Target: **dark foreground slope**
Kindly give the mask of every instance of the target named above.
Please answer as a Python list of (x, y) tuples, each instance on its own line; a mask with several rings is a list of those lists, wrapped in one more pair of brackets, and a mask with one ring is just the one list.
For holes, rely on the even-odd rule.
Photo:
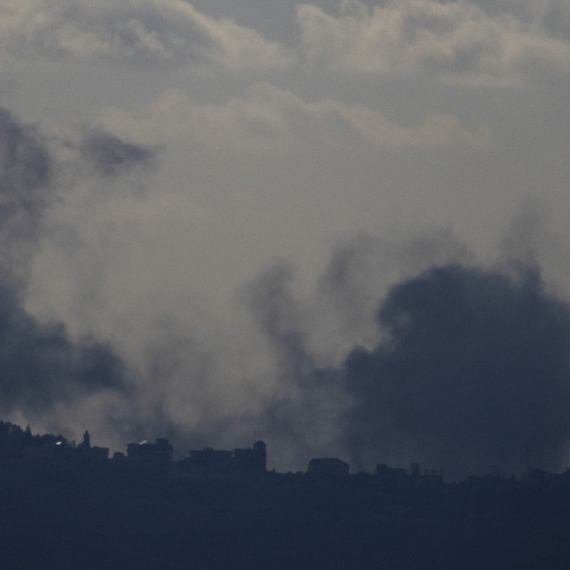
[(101, 473), (35, 473), (14, 469), (0, 473), (0, 507), (1, 567), (13, 570), (56, 569), (110, 570), (161, 569), (401, 569), (567, 569), (570, 565), (570, 493), (567, 489), (523, 488), (468, 488), (448, 485), (435, 489), (389, 490), (375, 484), (371, 478), (352, 477), (342, 482), (273, 475), (258, 479), (194, 480)]

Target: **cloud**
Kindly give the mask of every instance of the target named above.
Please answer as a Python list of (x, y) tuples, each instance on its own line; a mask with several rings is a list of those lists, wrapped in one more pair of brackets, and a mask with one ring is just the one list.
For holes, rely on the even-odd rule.
[(281, 90), (266, 83), (252, 86), (244, 98), (234, 98), (222, 105), (197, 105), (181, 90), (168, 91), (141, 112), (132, 115), (117, 109), (107, 109), (102, 112), (100, 122), (107, 131), (117, 133), (120, 137), (146, 144), (164, 143), (168, 141), (190, 141), (205, 149), (235, 153), (267, 153), (276, 154), (303, 149), (315, 148), (345, 151), (346, 147), (396, 149), (421, 148), (450, 145), (476, 148), (487, 147), (493, 143), (490, 129), (484, 126), (474, 130), (467, 129), (456, 116), (451, 114), (427, 114), (421, 122), (410, 126), (403, 126), (389, 120), (381, 113), (360, 105), (349, 105), (329, 99), (312, 102), (305, 102), (289, 91)]
[[(338, 17), (327, 14), (320, 7), (310, 4), (299, 5), (297, 13), (307, 60), (312, 67), (322, 67), (348, 74), (381, 75), (389, 73), (408, 74), (423, 72), (454, 81), (471, 82), (476, 85), (518, 83), (537, 69), (545, 69), (557, 74), (567, 74), (570, 70), (570, 45), (564, 31), (551, 34), (543, 22), (553, 12), (530, 10), (513, 12), (511, 7), (517, 3), (500, 3), (503, 9), (492, 8), (485, 10), (490, 4), (486, 2), (441, 2), (434, 0), (390, 0), (371, 9), (357, 0), (344, 0)], [(553, 2), (542, 6), (563, 12), (567, 17), (569, 10), (559, 3)], [(551, 18), (550, 30), (554, 33), (559, 18)]]
[(371, 350), (357, 348), (351, 352), (344, 366), (347, 392), (354, 400), (348, 435), (357, 462), (373, 455), (400, 462), (417, 460), (460, 476), (476, 473), (501, 473), (506, 475), (523, 470), (526, 448), (533, 467), (561, 469), (570, 433), (570, 420), (567, 413), (570, 405), (570, 311), (568, 305), (549, 295), (535, 270), (520, 271), (516, 281), (500, 273), (462, 265), (447, 265), (433, 268), (394, 286), (378, 310), (378, 323), (384, 338)]
[(343, 0), (337, 15), (329, 14), (315, 4), (302, 4), (297, 7), (297, 21), (301, 31), (301, 42), (295, 51), (265, 39), (256, 31), (236, 24), (230, 19), (215, 19), (200, 12), (185, 0), (124, 0), (120, 3), (102, 0), (86, 3), (79, 0), (1, 0), (0, 5), (0, 51), (5, 57), (28, 58), (71, 58), (81, 61), (107, 61), (116, 64), (189, 68), (215, 68), (239, 72), (291, 69), (306, 61), (311, 69), (323, 68), (351, 75), (368, 75), (428, 73), (447, 80), (480, 85), (517, 84), (539, 71), (567, 75), (570, 69), (570, 10), (563, 0), (510, 2), (414, 0), (390, 0), (371, 7), (357, 0)]
[(551, 0), (547, 5), (543, 20), (548, 33), (553, 37), (568, 42), (570, 41), (570, 7), (568, 3), (563, 0)]
[(3, 0), (0, 4), (0, 43), (5, 53), (15, 57), (48, 58), (72, 57), (81, 60), (106, 60), (117, 63), (130, 63), (140, 65), (214, 66), (235, 71), (288, 67), (290, 60), (283, 47), (265, 40), (254, 31), (237, 25), (228, 19), (216, 20), (200, 13), (190, 4), (182, 0), (123, 0), (119, 3), (108, 0), (96, 0), (87, 3), (79, 0)]

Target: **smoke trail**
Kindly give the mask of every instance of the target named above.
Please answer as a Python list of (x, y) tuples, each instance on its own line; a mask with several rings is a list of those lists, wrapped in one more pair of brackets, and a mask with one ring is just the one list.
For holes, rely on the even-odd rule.
[(282, 262), (276, 264), (247, 286), (244, 296), (247, 305), (269, 347), (274, 362), (275, 389), (265, 401), (263, 409), (256, 418), (249, 418), (259, 432), (264, 432), (267, 442), (279, 449), (281, 454), (279, 465), (288, 465), (289, 469), (304, 469), (314, 453), (329, 454), (338, 448), (342, 435), (339, 421), (347, 405), (341, 390), (340, 377), (335, 371), (320, 369), (317, 365), (317, 356), (309, 345), (310, 323), (313, 319), (312, 311), (296, 299), (293, 290), (293, 272), (290, 266)]

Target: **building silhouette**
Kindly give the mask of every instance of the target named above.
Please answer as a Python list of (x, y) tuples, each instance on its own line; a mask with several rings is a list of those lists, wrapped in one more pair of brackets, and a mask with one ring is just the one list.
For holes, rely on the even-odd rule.
[(350, 466), (345, 462), (337, 458), (317, 458), (310, 461), (308, 465), (308, 473), (319, 476), (324, 476), (343, 477), (349, 475)]
[(226, 450), (216, 450), (212, 448), (205, 448), (201, 450), (191, 450), (188, 457), (184, 459), (180, 462), (183, 473), (196, 476), (214, 476), (238, 474), (253, 474), (265, 473), (266, 469), (266, 444), (262, 441), (258, 441), (253, 444), (252, 448), (247, 448), (243, 449), (237, 448), (232, 451)]
[(128, 466), (151, 472), (162, 472), (167, 470), (171, 467), (173, 448), (166, 438), (158, 438), (154, 444), (146, 440), (139, 443), (130, 443), (127, 447), (127, 460)]

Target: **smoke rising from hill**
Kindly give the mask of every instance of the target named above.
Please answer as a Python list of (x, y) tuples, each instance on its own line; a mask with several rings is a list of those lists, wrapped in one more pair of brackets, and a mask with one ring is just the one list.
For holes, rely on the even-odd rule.
[[(40, 246), (46, 212), (61, 198), (62, 183), (58, 165), (50, 148), (50, 142), (43, 137), (35, 127), (19, 123), (8, 111), (0, 109), (0, 412), (6, 416), (15, 410), (29, 417), (52, 415), (57, 404), (74, 402), (91, 394), (111, 389), (123, 392), (128, 386), (126, 366), (109, 345), (89, 339), (72, 341), (62, 323), (42, 324), (24, 309), (30, 261)], [(122, 166), (129, 168), (136, 162), (149, 160), (150, 151), (134, 148), (110, 137), (102, 141), (91, 136), (82, 145), (91, 151), (88, 157), (99, 169), (116, 171)], [(114, 149), (111, 154), (98, 151), (103, 141)]]
[(276, 267), (250, 285), (250, 307), (281, 365), (280, 395), (258, 418), (271, 434), (281, 433), (281, 441), (297, 448), (299, 464), (310, 456), (337, 454), (350, 462), (354, 469), (373, 469), (377, 462), (407, 467), (413, 460), (460, 478), (473, 473), (519, 473), (527, 466), (556, 470), (564, 468), (570, 439), (570, 308), (545, 282), (541, 274), (541, 242), (550, 243), (552, 238), (543, 226), (545, 220), (532, 204), (516, 219), (502, 243), (501, 262), (481, 263), (448, 233), (436, 232), (422, 239), (404, 240), (398, 245), (363, 237), (338, 251), (324, 275), (315, 298), (295, 297), (291, 271)]
[[(370, 468), (381, 461), (404, 466), (412, 460), (461, 476), (473, 473), (521, 471), (527, 458), (532, 466), (554, 469), (563, 468), (570, 432), (570, 309), (545, 286), (541, 273), (541, 217), (527, 213), (512, 225), (511, 238), (504, 240), (501, 262), (484, 265), (447, 230), (390, 242), (363, 235), (338, 249), (311, 296), (298, 294), (293, 270), (287, 263), (276, 263), (242, 288), (239, 298), (248, 320), (218, 335), (215, 325), (181, 324), (189, 313), (160, 320), (162, 324), (134, 341), (141, 345), (128, 354), (109, 342), (71, 338), (63, 324), (41, 322), (25, 310), (29, 263), (40, 246), (46, 213), (71, 189), (60, 181), (61, 169), (46, 139), (32, 126), (21, 124), (6, 111), (0, 111), (0, 412), (5, 415), (16, 412), (28, 419), (52, 417), (62, 431), (76, 429), (84, 419), (82, 401), (94, 406), (89, 417), (110, 442), (166, 435), (184, 455), (189, 446), (238, 446), (263, 437), (269, 445), (270, 463), (281, 469), (303, 469), (311, 457), (336, 455), (350, 461), (355, 469)], [(73, 175), (108, 180), (136, 168), (154, 164), (155, 151), (127, 143), (98, 131), (89, 131), (72, 145), (80, 164)]]
[(385, 336), (373, 350), (355, 349), (349, 354), (344, 367), (347, 392), (354, 398), (347, 435), (356, 460), (374, 455), (401, 462), (414, 459), (462, 476), (472, 473), (510, 473), (522, 470), (527, 458), (534, 466), (551, 469), (563, 468), (565, 447), (570, 437), (570, 311), (566, 304), (549, 296), (535, 271), (522, 272), (517, 283), (500, 273), (457, 265), (450, 265), (429, 270), (392, 288), (378, 311), (378, 324)]

